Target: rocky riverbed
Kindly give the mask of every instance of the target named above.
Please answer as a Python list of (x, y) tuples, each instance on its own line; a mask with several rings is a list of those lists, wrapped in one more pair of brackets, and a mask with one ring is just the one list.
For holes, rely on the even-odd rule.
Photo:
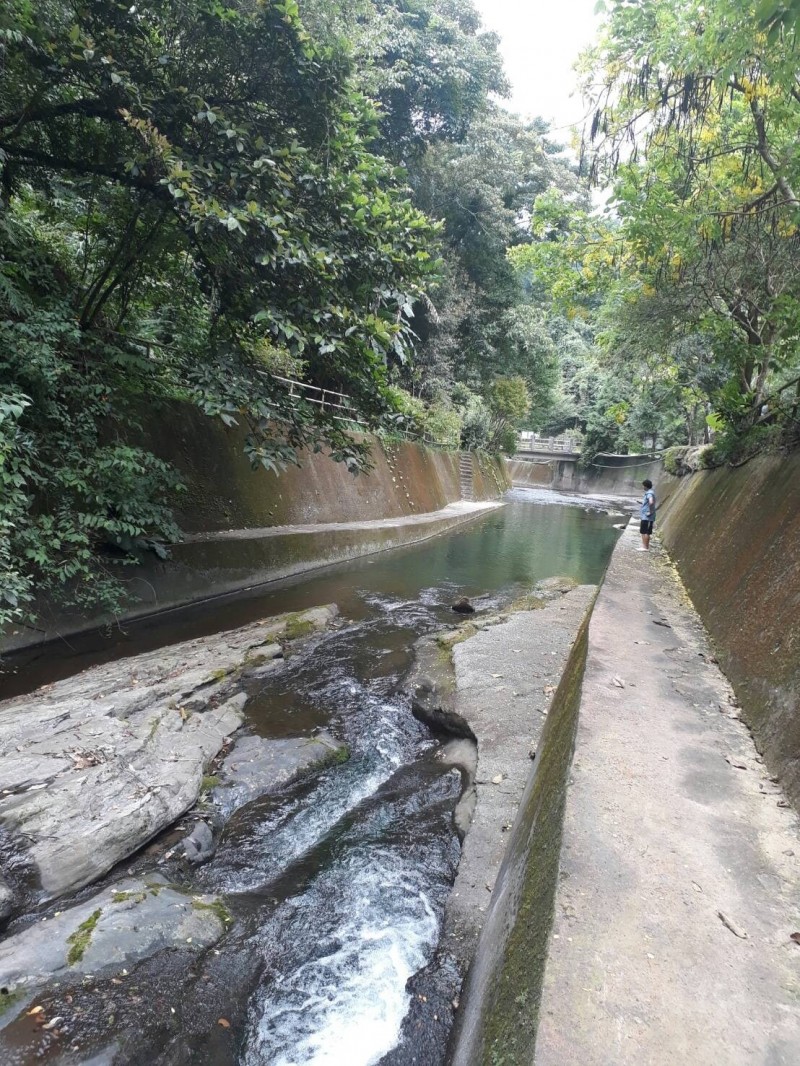
[[(37, 994), (55, 982), (62, 987), (128, 972), (128, 968), (168, 948), (190, 953), (211, 947), (225, 931), (231, 918), (220, 894), (194, 893), (189, 886), (191, 866), (212, 857), (218, 832), (235, 810), (311, 771), (347, 759), (347, 750), (326, 730), (298, 738), (266, 738), (244, 730), (248, 683), (282, 669), (295, 643), (327, 628), (338, 614), (335, 604), (259, 621), (243, 628), (100, 666), (0, 704), (0, 821), (2, 836), (1, 917), (10, 928), (0, 947), (0, 1026), (18, 1017)], [(166, 831), (192, 810), (194, 827), (159, 844)], [(104, 878), (97, 892), (88, 887)], [(141, 850), (154, 839), (147, 856)]]

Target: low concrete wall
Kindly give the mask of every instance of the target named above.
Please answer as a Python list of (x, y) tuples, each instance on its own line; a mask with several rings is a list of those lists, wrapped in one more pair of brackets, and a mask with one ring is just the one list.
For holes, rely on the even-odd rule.
[(589, 614), (578, 633), (543, 729), (535, 764), (511, 832), (507, 850), (494, 887), (490, 908), (463, 991), (451, 1048), (451, 1066), (491, 1066), (532, 1062), (537, 1022), (557, 882), (567, 783), (576, 733), (582, 680), (586, 657)]
[(535, 461), (527, 461), (517, 457), (507, 462), (510, 477), (515, 487), (543, 487), (561, 491), (628, 496), (640, 495), (642, 481), (646, 478), (656, 481), (662, 470), (661, 460), (644, 455), (614, 455), (598, 454), (588, 468), (582, 468), (577, 459), (552, 457), (549, 461), (540, 457)]
[(735, 688), (744, 716), (766, 761), (796, 803), (800, 805), (800, 453), (788, 457), (761, 457), (737, 469), (724, 468), (698, 472), (679, 479), (661, 473), (657, 485), (663, 505), (657, 527), (715, 644), (721, 666)]
[[(148, 447), (178, 470), (188, 490), (175, 499), (176, 517), (187, 538), (173, 548), (169, 562), (159, 562), (154, 555), (120, 573), (130, 591), (130, 603), (118, 619), (82, 616), (41, 603), (39, 630), (11, 629), (0, 638), (0, 653), (8, 653), (111, 622), (134, 618), (336, 562), (423, 540), (479, 516), (480, 510), (450, 507), (461, 500), (460, 453), (434, 450), (413, 442), (386, 443), (369, 437), (373, 466), (369, 473), (355, 476), (324, 453), (301, 452), (300, 463), (279, 473), (252, 468), (244, 453), (244, 431), (238, 427), (229, 429), (187, 405), (171, 404), (146, 418), (142, 433)], [(510, 485), (503, 458), (472, 454), (472, 494), (475, 501), (496, 501)], [(352, 528), (330, 529), (331, 524), (347, 524)]]

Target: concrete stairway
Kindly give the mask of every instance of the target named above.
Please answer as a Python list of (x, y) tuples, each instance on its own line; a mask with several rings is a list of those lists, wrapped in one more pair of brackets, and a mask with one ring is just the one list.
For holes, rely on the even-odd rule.
[(461, 500), (474, 501), (473, 476), (473, 458), (471, 453), (461, 453), (459, 462), (460, 476), (460, 486)]

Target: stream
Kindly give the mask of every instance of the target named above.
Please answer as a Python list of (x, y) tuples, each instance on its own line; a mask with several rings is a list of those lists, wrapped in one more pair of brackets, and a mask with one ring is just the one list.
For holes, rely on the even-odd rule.
[(194, 872), (191, 891), (222, 893), (235, 921), (217, 948), (189, 960), (180, 952), (165, 953), (140, 965), (123, 989), (101, 981), (76, 990), (70, 1005), (80, 1019), (67, 1048), (25, 1022), (9, 1026), (0, 1040), (2, 1062), (116, 1063), (131, 1066), (153, 1062), (210, 1066), (371, 1066), (395, 1046), (408, 1005), (407, 980), (431, 960), (461, 850), (451, 817), (462, 788), (461, 773), (441, 758), (442, 746), (412, 715), (402, 685), (418, 637), (454, 623), (451, 602), (466, 595), (479, 612), (498, 608), (543, 579), (562, 574), (583, 583), (599, 583), (618, 535), (619, 509), (610, 503), (533, 490), (512, 490), (505, 506), (458, 530), (431, 540), (132, 625), (110, 637), (92, 633), (71, 640), (64, 653), (29, 663), (3, 686), (13, 692), (34, 672), (42, 683), (102, 661), (237, 626), (265, 616), (335, 601), (346, 624), (304, 642), (279, 674), (249, 682), (248, 726), (265, 737), (304, 736), (323, 726), (350, 749), (350, 760), (241, 808), (227, 824), (214, 859)]

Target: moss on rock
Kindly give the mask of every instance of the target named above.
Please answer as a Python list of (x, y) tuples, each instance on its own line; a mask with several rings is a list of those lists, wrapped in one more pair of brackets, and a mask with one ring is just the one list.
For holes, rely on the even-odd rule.
[(70, 966), (74, 966), (82, 960), (91, 942), (93, 932), (102, 914), (102, 909), (98, 908), (66, 939), (70, 947), (67, 957), (67, 961)]

